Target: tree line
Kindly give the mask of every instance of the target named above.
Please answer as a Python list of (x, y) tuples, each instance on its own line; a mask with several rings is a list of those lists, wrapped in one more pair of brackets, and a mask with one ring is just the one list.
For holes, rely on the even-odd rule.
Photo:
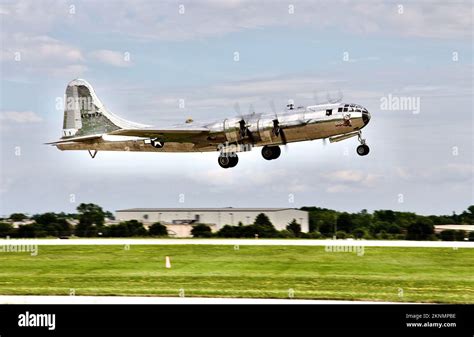
[(434, 228), (435, 225), (457, 224), (474, 225), (474, 205), (472, 205), (460, 214), (445, 215), (437, 216), (433, 215), (425, 216), (410, 212), (400, 212), (389, 210), (376, 210), (372, 214), (364, 210), (357, 213), (339, 212), (325, 208), (313, 207), (305, 207), (301, 208), (309, 213), (309, 225), (310, 233), (318, 233), (324, 237), (335, 236), (339, 238), (388, 239), (429, 240), (463, 240), (466, 238), (473, 239), (473, 232), (467, 233), (462, 231), (447, 230), (435, 235)]
[[(470, 205), (463, 213), (441, 216), (424, 216), (409, 212), (398, 212), (390, 210), (378, 210), (371, 213), (364, 210), (357, 213), (339, 212), (325, 208), (311, 207), (300, 208), (309, 213), (309, 233), (302, 232), (300, 224), (294, 219), (287, 225), (286, 229), (278, 231), (265, 214), (259, 214), (253, 224), (247, 225), (240, 223), (236, 226), (226, 225), (216, 232), (212, 232), (211, 227), (205, 224), (194, 224), (191, 233), (194, 237), (249, 238), (257, 237), (266, 238), (334, 238), (345, 239), (349, 238), (360, 239), (434, 240), (461, 241), (467, 239), (474, 241), (474, 230), (468, 233), (449, 229), (436, 234), (433, 226), (441, 224), (467, 224), (472, 225), (474, 221), (474, 205)], [(124, 221), (117, 224), (105, 224), (106, 219), (113, 219), (113, 214), (92, 203), (82, 203), (77, 208), (77, 213), (70, 214), (49, 212), (28, 217), (21, 213), (13, 213), (9, 218), (10, 222), (0, 221), (0, 237), (24, 238), (45, 237), (69, 237), (73, 235), (80, 237), (143, 237), (148, 236), (163, 237), (168, 235), (166, 226), (160, 223), (155, 223), (147, 228), (144, 224), (136, 220)], [(27, 219), (31, 220), (31, 224), (24, 224), (15, 229), (11, 221), (22, 221)], [(78, 222), (76, 226), (71, 225), (71, 218)]]

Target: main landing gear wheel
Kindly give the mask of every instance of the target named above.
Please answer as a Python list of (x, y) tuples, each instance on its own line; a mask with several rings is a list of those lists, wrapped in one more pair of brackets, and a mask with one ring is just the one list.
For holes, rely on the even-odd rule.
[(280, 156), (281, 152), (281, 150), (279, 146), (264, 146), (261, 152), (264, 159), (268, 160), (272, 160), (276, 159)]
[(356, 150), (358, 155), (363, 156), (367, 155), (369, 153), (370, 149), (367, 145), (363, 144), (364, 145), (359, 145)]
[(236, 166), (238, 162), (238, 158), (237, 154), (223, 154), (225, 155), (220, 155), (218, 158), (218, 164), (223, 168), (228, 169), (226, 168), (231, 168)]

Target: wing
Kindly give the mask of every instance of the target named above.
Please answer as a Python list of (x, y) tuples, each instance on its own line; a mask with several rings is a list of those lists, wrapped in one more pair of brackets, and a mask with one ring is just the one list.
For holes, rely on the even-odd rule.
[(171, 127), (164, 129), (151, 128), (133, 129), (122, 129), (111, 132), (107, 135), (128, 136), (148, 138), (156, 138), (164, 142), (195, 142), (200, 140), (204, 140), (210, 135), (210, 130), (206, 128), (196, 127)]

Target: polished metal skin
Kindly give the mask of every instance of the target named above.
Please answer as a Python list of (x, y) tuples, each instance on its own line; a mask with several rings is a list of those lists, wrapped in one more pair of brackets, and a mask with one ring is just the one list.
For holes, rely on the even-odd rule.
[(225, 168), (234, 167), (238, 163), (237, 152), (249, 151), (254, 147), (263, 146), (262, 155), (266, 160), (277, 159), (281, 151), (274, 148), (288, 143), (328, 138), (330, 142), (340, 141), (357, 135), (361, 144), (357, 149), (358, 155), (366, 155), (369, 150), (361, 136), (361, 129), (367, 125), (370, 120), (370, 115), (366, 108), (355, 104), (334, 103), (295, 108), (291, 103), (284, 112), (260, 114), (255, 113), (226, 119), (206, 124), (198, 124), (189, 119), (185, 123), (164, 128), (157, 128), (124, 120), (108, 111), (98, 98), (90, 84), (84, 80), (76, 79), (69, 83), (66, 90), (63, 136), (60, 140), (49, 144), (56, 146), (59, 150), (88, 150), (93, 158), (98, 151), (134, 151), (157, 152), (202, 152), (217, 151), (221, 152), (218, 163)]

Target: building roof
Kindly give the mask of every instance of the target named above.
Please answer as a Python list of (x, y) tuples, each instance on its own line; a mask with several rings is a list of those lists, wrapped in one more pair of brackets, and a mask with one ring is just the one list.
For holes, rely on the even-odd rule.
[[(288, 210), (299, 210), (295, 208), (241, 208), (225, 207), (223, 208), (135, 208), (118, 210), (115, 212), (274, 212)], [(305, 210), (301, 212), (306, 212)]]
[(436, 231), (449, 230), (459, 230), (470, 231), (474, 231), (474, 225), (465, 225), (453, 224), (449, 224), (447, 225), (435, 225), (435, 229)]

